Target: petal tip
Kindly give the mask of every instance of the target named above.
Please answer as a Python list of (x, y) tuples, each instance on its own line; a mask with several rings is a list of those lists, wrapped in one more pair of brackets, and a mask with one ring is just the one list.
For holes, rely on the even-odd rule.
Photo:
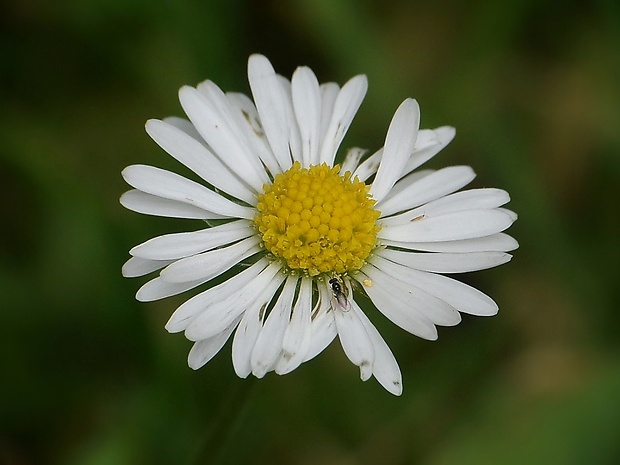
[(403, 387), (401, 381), (397, 380), (396, 381), (392, 381), (390, 386), (386, 387), (387, 391), (396, 396), (401, 396), (403, 391)]

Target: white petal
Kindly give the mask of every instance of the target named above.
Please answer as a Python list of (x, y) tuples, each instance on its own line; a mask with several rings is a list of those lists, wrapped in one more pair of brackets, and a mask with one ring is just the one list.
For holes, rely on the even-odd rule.
[[(230, 99), (213, 81), (205, 80), (196, 87), (197, 92), (206, 98), (201, 103), (207, 103), (215, 118), (213, 122), (218, 130), (209, 134), (217, 138), (212, 143), (209, 138), (204, 138), (214, 149), (217, 154), (227, 163), (229, 158), (246, 165), (247, 174), (251, 177), (256, 177), (264, 182), (268, 181), (266, 174), (255, 152), (250, 140), (246, 138), (247, 119), (237, 111), (237, 107), (231, 103)], [(232, 166), (233, 171), (239, 171), (238, 167)], [(221, 150), (214, 145), (218, 143)], [(196, 127), (200, 131), (201, 127)], [(228, 142), (224, 143), (225, 138)]]
[(288, 97), (286, 92), (268, 59), (261, 55), (255, 54), (249, 57), (248, 66), (248, 78), (258, 113), (273, 153), (277, 159), (282, 171), (287, 170), (292, 165), (292, 161), (289, 150), (289, 144)]
[[(401, 327), (417, 335), (415, 323), (420, 318), (410, 313), (415, 313), (426, 318), (435, 325), (446, 326), (453, 326), (461, 323), (461, 316), (455, 308), (440, 298), (431, 294), (425, 289), (410, 279), (409, 268), (386, 261), (381, 261), (376, 256), (371, 265), (364, 268), (364, 273), (368, 275), (371, 286), (367, 286), (363, 281), (364, 289), (370, 296), (374, 291), (375, 285), (381, 288), (382, 292), (388, 296), (383, 295), (383, 300), (391, 300), (395, 299), (401, 302), (398, 308), (384, 307), (385, 311), (378, 307), (388, 318), (397, 317), (405, 324), (411, 319), (412, 327)], [(419, 330), (425, 330), (430, 337), (420, 336), (432, 340), (437, 338), (436, 330), (421, 326)], [(398, 315), (404, 311), (405, 315)]]
[(376, 254), (395, 262), (405, 266), (423, 271), (438, 273), (462, 273), (482, 270), (498, 266), (511, 260), (512, 255), (502, 252), (484, 252), (462, 253), (419, 253), (407, 252), (391, 249), (377, 249)]
[(210, 212), (189, 204), (174, 200), (165, 199), (154, 195), (148, 194), (136, 189), (133, 189), (123, 194), (120, 199), (120, 203), (127, 209), (143, 214), (173, 218), (202, 219), (223, 219), (227, 217), (211, 212)]
[[(402, 179), (405, 175), (410, 174), (408, 180), (412, 182), (417, 179), (424, 177), (424, 175), (434, 171), (435, 170), (418, 170), (415, 174), (410, 172), (434, 156), (451, 138), (447, 142), (443, 143), (439, 140), (440, 138), (439, 133), (446, 129), (452, 130), (452, 136), (454, 135), (453, 128), (442, 127), (435, 130), (423, 129), (418, 131), (418, 133), (414, 148), (399, 178)], [(377, 172), (383, 153), (383, 148), (374, 154), (370, 159), (365, 161), (359, 171), (360, 179), (366, 180)], [(391, 195), (398, 184), (389, 191)]]
[(452, 193), (470, 183), (476, 177), (474, 172), (469, 166), (454, 166), (442, 169), (426, 176), (416, 182), (412, 182), (406, 177), (401, 180), (398, 184), (403, 183), (407, 186), (392, 195), (388, 194), (383, 201), (378, 203), (376, 208), (381, 211), (382, 216), (387, 216), (398, 212), (407, 210), (447, 195)]
[(163, 122), (173, 126), (176, 128), (181, 130), (191, 137), (205, 146), (207, 146), (206, 142), (199, 133), (194, 126), (188, 119), (179, 117), (172, 116), (163, 118)]
[(430, 293), (449, 303), (461, 312), (479, 316), (491, 316), (497, 314), (498, 310), (498, 306), (489, 296), (470, 286), (442, 275), (415, 271), (417, 282)]
[(179, 99), (184, 110), (198, 131), (219, 158), (231, 171), (235, 173), (256, 192), (260, 191), (263, 183), (267, 181), (266, 173), (260, 166), (258, 158), (248, 146), (244, 131), (237, 125), (232, 106), (223, 92), (213, 83), (209, 81), (205, 81), (198, 90), (188, 86), (182, 87), (179, 92)]
[(321, 96), (318, 80), (310, 68), (306, 67), (299, 67), (292, 76), (292, 99), (294, 110), (300, 133), (302, 158), (302, 166), (308, 166), (317, 163), (320, 140)]
[[(370, 266), (366, 266), (360, 276), (373, 282), (371, 286), (364, 287), (364, 289), (379, 311), (399, 327), (410, 333), (427, 340), (436, 340), (438, 336), (435, 325), (425, 313), (435, 307), (442, 308), (439, 304), (433, 301), (430, 296), (416, 288), (407, 287), (396, 278), (387, 275), (380, 269)], [(427, 310), (424, 306), (430, 304), (434, 306)]]
[(252, 281), (267, 267), (269, 263), (267, 259), (263, 258), (241, 272), (218, 285), (211, 288), (193, 297), (181, 305), (173, 314), (165, 326), (167, 331), (172, 333), (184, 331), (195, 316), (212, 305), (223, 301), (232, 295), (239, 292)]
[(368, 84), (366, 76), (362, 75), (358, 75), (349, 80), (341, 89), (336, 99), (330, 121), (325, 133), (322, 143), (319, 158), (320, 163), (324, 162), (333, 167), (333, 165), (336, 153), (351, 123), (365, 96)]
[(255, 209), (242, 206), (229, 200), (201, 185), (174, 173), (147, 165), (133, 165), (124, 169), (122, 174), (128, 184), (144, 192), (167, 199), (183, 202), (223, 216), (252, 219), (255, 213)]
[(418, 141), (414, 150), (404, 167), (402, 174), (403, 176), (414, 170), (436, 155), (440, 151), (455, 137), (455, 131), (454, 127), (444, 126), (431, 130), (423, 130), (418, 133)]
[(394, 276), (398, 276), (407, 282), (415, 283), (415, 286), (448, 303), (460, 312), (482, 316), (488, 316), (495, 315), (498, 310), (497, 305), (491, 298), (474, 288), (456, 280), (442, 275), (415, 270), (396, 264), (376, 255), (370, 259), (372, 264), (384, 271)]
[(344, 175), (348, 171), (352, 174), (357, 167), (361, 159), (367, 151), (363, 149), (355, 147), (348, 150), (342, 163), (340, 171), (340, 176)]
[(273, 370), (282, 352), (282, 344), (287, 326), (289, 322), (292, 308), (294, 295), (299, 277), (288, 276), (283, 289), (276, 303), (265, 321), (263, 328), (259, 334), (251, 356), (252, 373), (257, 377), (261, 378), (269, 371)]
[(292, 313), (290, 322), (285, 332), (282, 344), (283, 354), (276, 367), (276, 373), (281, 374), (289, 373), (299, 366), (304, 360), (309, 349), (311, 340), (311, 322), (312, 300), (312, 278), (302, 278), (299, 294)]
[[(410, 155), (398, 179), (403, 177), (427, 161), (439, 152), (445, 145), (451, 141), (454, 136), (454, 128), (445, 126), (433, 130), (425, 129), (419, 130), (412, 153)], [(375, 153), (361, 164), (354, 174), (354, 176), (358, 176), (360, 180), (365, 181), (377, 172), (379, 166), (383, 155), (383, 147)]]
[(280, 272), (280, 264), (273, 263), (268, 266), (257, 276), (243, 287), (233, 294), (221, 301), (216, 302), (205, 308), (193, 318), (185, 330), (185, 336), (190, 340), (197, 340), (206, 339), (213, 336), (222, 331), (236, 318), (241, 315), (249, 308), (252, 303), (257, 301), (261, 295), (271, 282), (276, 281), (282, 282), (284, 278)]
[(389, 392), (400, 397), (402, 393), (402, 376), (397, 362), (393, 354), (380, 334), (364, 313), (361, 310), (358, 314), (372, 342), (374, 351), (374, 360), (372, 368), (372, 373), (380, 384)]
[[(230, 94), (226, 94), (212, 81), (207, 80), (197, 86), (197, 90), (203, 94), (224, 119), (230, 128), (232, 137), (236, 136), (238, 155), (242, 157), (237, 161), (246, 165), (248, 175), (255, 176), (264, 183), (270, 181), (260, 161), (260, 156), (264, 151), (268, 143), (261, 126), (259, 132), (255, 132), (254, 127), (248, 127), (251, 122), (243, 111), (239, 111), (238, 103), (240, 99), (231, 98)], [(226, 160), (231, 154), (231, 146), (222, 143), (222, 152), (217, 153)], [(249, 98), (244, 101), (250, 104), (244, 107), (244, 111), (252, 111), (258, 117), (255, 107)], [(233, 172), (239, 172), (239, 166), (231, 166)], [(256, 145), (257, 140), (255, 136), (259, 136), (261, 143)]]
[[(361, 163), (355, 171), (353, 177), (358, 177), (361, 181), (366, 181), (377, 172), (379, 166), (383, 155), (383, 147), (376, 152)], [(428, 168), (424, 170), (419, 170), (408, 175), (407, 180), (412, 183), (421, 179), (436, 171)], [(401, 182), (397, 182), (390, 190), (389, 194), (393, 195), (403, 190), (407, 185)]]
[(122, 270), (122, 275), (125, 277), (136, 277), (143, 276), (157, 270), (163, 268), (172, 262), (172, 260), (152, 260), (136, 257), (132, 257), (124, 263)]
[(257, 236), (252, 236), (227, 247), (213, 250), (181, 259), (171, 264), (160, 273), (161, 277), (166, 281), (173, 283), (178, 283), (198, 280), (203, 279), (210, 279), (222, 273), (243, 260), (261, 250), (259, 246), (260, 240)]
[[(406, 176), (406, 183), (404, 178), (402, 179), (393, 186), (388, 195), (391, 197), (401, 192), (410, 186), (411, 184), (416, 183), (428, 176), (436, 172), (436, 170), (428, 169), (424, 169), (413, 172)], [(407, 221), (411, 219), (410, 217)], [(390, 219), (393, 217), (389, 217)]]
[(255, 233), (252, 224), (246, 220), (238, 220), (198, 231), (170, 234), (157, 237), (143, 243), (131, 249), (130, 254), (137, 257), (154, 260), (174, 260), (201, 253), (245, 238)]
[(264, 164), (274, 176), (282, 171), (275, 156), (272, 151), (268, 141), (255, 106), (251, 99), (244, 94), (230, 92), (226, 94), (231, 104), (241, 115), (246, 124), (241, 125), (245, 130), (250, 145)]
[(457, 192), (429, 203), (425, 207), (434, 215), (451, 212), (473, 209), (492, 209), (504, 205), (510, 201), (510, 196), (506, 191), (494, 188), (482, 188)]
[(402, 242), (382, 239), (382, 245), (389, 245), (401, 248), (430, 252), (470, 253), (477, 252), (508, 252), (518, 248), (518, 242), (510, 236), (504, 233), (499, 233), (488, 236), (477, 238), (454, 241), (436, 242)]
[(418, 138), (417, 136), (414, 152), (425, 150), (431, 147), (435, 147), (439, 143), (436, 131), (432, 129), (420, 129), (418, 132)]
[(370, 156), (359, 165), (353, 174), (353, 178), (358, 177), (361, 181), (365, 182), (369, 178), (376, 173), (380, 165), (383, 154), (383, 147)]
[(400, 105), (392, 119), (387, 134), (380, 166), (370, 189), (371, 196), (379, 202), (384, 198), (395, 183), (401, 176), (405, 165), (415, 145), (419, 126), (420, 115), (418, 103), (412, 99), (407, 99)]
[[(423, 215), (428, 216), (432, 216), (459, 211), (470, 210), (475, 210), (494, 209), (509, 202), (510, 198), (507, 192), (501, 189), (487, 188), (481, 189), (472, 189), (454, 193), (438, 199), (404, 213), (387, 218), (382, 219), (383, 224), (390, 225), (405, 224), (415, 218), (418, 218)], [(414, 173), (408, 176), (414, 176)]]
[(146, 129), (148, 133), (159, 146), (210, 184), (227, 193), (250, 204), (256, 204), (256, 194), (250, 190), (248, 185), (241, 181), (238, 177), (201, 143), (180, 129), (162, 121), (152, 119), (146, 122)]
[(193, 344), (188, 356), (188, 364), (190, 368), (196, 370), (208, 363), (221, 349), (229, 338), (232, 332), (239, 322), (239, 318), (238, 318), (224, 330), (211, 338), (198, 341)]
[(141, 302), (148, 302), (158, 300), (185, 292), (207, 282), (205, 279), (180, 283), (170, 283), (165, 281), (159, 276), (144, 284), (136, 293), (136, 299)]
[(289, 136), (288, 140), (290, 152), (294, 161), (302, 161), (301, 137), (299, 128), (295, 121), (295, 113), (293, 108), (292, 95), (292, 86), (290, 81), (282, 75), (276, 75), (279, 81), (281, 86), (284, 90), (286, 95), (285, 103), (286, 117), (288, 123)]
[(435, 242), (468, 239), (487, 236), (498, 233), (508, 228), (513, 222), (512, 218), (504, 212), (494, 209), (492, 210), (472, 210), (449, 213), (431, 217), (425, 216), (412, 220), (408, 224), (383, 227), (380, 231), (378, 237), (401, 242)]
[(510, 210), (503, 208), (499, 208), (498, 210), (503, 212), (507, 214), (511, 218), (513, 222), (517, 220), (518, 218), (518, 214)]
[(336, 324), (334, 317), (334, 313), (331, 308), (331, 292), (324, 286), (319, 286), (319, 295), (316, 309), (313, 313), (311, 328), (311, 343), (308, 352), (305, 357), (304, 362), (308, 361), (315, 357), (325, 349), (333, 340), (337, 334)]
[(334, 82), (320, 84), (321, 98), (321, 113), (320, 136), (320, 140), (322, 143), (330, 123), (336, 100), (340, 91), (340, 87)]
[(248, 309), (246, 310), (233, 338), (232, 353), (233, 366), (237, 375), (242, 378), (246, 378), (251, 372), (252, 368), (251, 361), (251, 357), (256, 341), (261, 330), (265, 311), (266, 308), (284, 279), (284, 275), (280, 274), (274, 279), (269, 281), (258, 297), (249, 303)]
[(338, 334), (341, 344), (346, 355), (353, 364), (360, 367), (360, 376), (363, 381), (367, 380), (372, 374), (372, 367), (375, 355), (372, 341), (361, 320), (359, 313), (363, 313), (353, 299), (350, 299), (351, 303), (351, 311), (345, 311), (338, 310), (334, 311)]
[(250, 307), (245, 311), (233, 338), (232, 349), (232, 357), (234, 372), (241, 378), (246, 378), (251, 372), (250, 356), (261, 327), (262, 322), (261, 317), (261, 308), (255, 303), (251, 303)]

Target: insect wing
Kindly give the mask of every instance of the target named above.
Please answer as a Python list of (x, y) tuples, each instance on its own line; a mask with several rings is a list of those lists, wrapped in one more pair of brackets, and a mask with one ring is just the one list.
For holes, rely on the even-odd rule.
[(338, 294), (334, 294), (334, 299), (336, 302), (339, 308), (344, 311), (347, 312), (351, 309), (351, 305), (348, 299), (345, 295), (344, 293), (340, 292)]
[(345, 282), (337, 278), (331, 278), (329, 282), (332, 292), (332, 306), (334, 309), (339, 308), (340, 310), (348, 312), (351, 308), (351, 305), (345, 293), (347, 289)]

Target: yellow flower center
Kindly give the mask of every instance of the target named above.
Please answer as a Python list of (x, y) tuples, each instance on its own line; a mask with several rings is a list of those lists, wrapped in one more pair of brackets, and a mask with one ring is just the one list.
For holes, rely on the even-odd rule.
[(372, 208), (376, 202), (368, 194), (369, 186), (356, 179), (351, 179), (351, 173), (347, 171), (343, 177), (339, 175), (340, 166), (331, 168), (325, 163), (302, 168), (298, 161), (290, 169), (276, 176), (272, 184), (263, 186), (264, 192), (258, 196), (258, 213), (253, 219), (266, 249), (275, 257), (282, 259), (290, 270), (298, 270), (309, 276), (330, 273), (342, 274), (360, 269), (376, 244), (376, 239), (379, 227), (376, 222), (381, 212)]

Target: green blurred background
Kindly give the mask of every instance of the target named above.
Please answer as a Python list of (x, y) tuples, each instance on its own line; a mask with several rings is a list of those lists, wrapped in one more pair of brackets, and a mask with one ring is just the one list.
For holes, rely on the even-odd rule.
[[(3, 217), (0, 239), (0, 457), (1, 465), (67, 464), (71, 465), (188, 464), (198, 455), (228, 464), (620, 464), (620, 387), (618, 266), (620, 155), (620, 8), (615, 1), (570, 2), (513, 0), (462, 2), (380, 2), (345, 0), (294, 1), (84, 0), (61, 1), (13, 0), (0, 5), (0, 192)], [(395, 107), (409, 95), (420, 101), (423, 127), (455, 125), (458, 136), (429, 166), (471, 164), (479, 175), (472, 185), (502, 187), (512, 194), (511, 208), (521, 215), (511, 232), (522, 244), (510, 265), (461, 277), (494, 297), (501, 309), (497, 318), (466, 317), (459, 327), (441, 329), (437, 343), (411, 337), (375, 313), (370, 315), (393, 350), (403, 371), (405, 391), (399, 399), (388, 394), (373, 380), (363, 384), (337, 343), (315, 360), (283, 378), (273, 374), (258, 382), (237, 379), (232, 369), (229, 346), (197, 373), (185, 365), (190, 342), (162, 328), (183, 297), (142, 305), (132, 297), (144, 279), (124, 280), (119, 273), (130, 247), (160, 233), (198, 228), (195, 223), (142, 216), (122, 209), (117, 199), (126, 188), (119, 173), (127, 164), (140, 163), (179, 169), (143, 132), (147, 118), (183, 114), (175, 94), (180, 86), (210, 78), (226, 90), (248, 91), (245, 62), (252, 51), (267, 54), (279, 72), (289, 76), (297, 65), (311, 65), (321, 81), (343, 81), (358, 73), (369, 75), (369, 93), (343, 146), (380, 147)]]

